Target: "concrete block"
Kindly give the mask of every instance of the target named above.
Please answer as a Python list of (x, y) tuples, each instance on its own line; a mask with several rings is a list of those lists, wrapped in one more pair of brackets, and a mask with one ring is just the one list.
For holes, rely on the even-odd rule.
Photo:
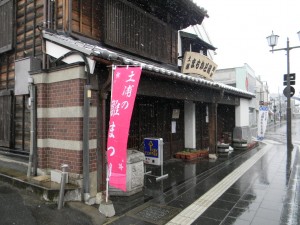
[(94, 205), (96, 202), (96, 197), (91, 197), (85, 201), (85, 204), (90, 205)]
[(142, 191), (144, 184), (144, 154), (136, 150), (128, 150), (127, 155), (127, 157), (128, 155), (126, 167), (127, 165), (126, 176), (126, 192), (124, 192), (120, 190), (113, 187), (109, 187), (109, 195), (116, 196), (129, 196), (137, 193)]
[(80, 201), (82, 200), (82, 196), (81, 191), (80, 189), (74, 189), (76, 190), (68, 191), (66, 192), (64, 197), (64, 201), (66, 202), (71, 201)]
[[(56, 170), (51, 170), (51, 180), (52, 182), (61, 183), (62, 171), (55, 169)], [(66, 183), (68, 183), (68, 172), (66, 178)]]
[(95, 203), (98, 204), (100, 204), (103, 199), (102, 195), (104, 194), (101, 192), (100, 192), (96, 194), (96, 199)]
[(99, 212), (106, 216), (107, 217), (111, 217), (115, 215), (115, 210), (112, 202), (109, 200), (108, 202), (102, 201), (99, 207)]

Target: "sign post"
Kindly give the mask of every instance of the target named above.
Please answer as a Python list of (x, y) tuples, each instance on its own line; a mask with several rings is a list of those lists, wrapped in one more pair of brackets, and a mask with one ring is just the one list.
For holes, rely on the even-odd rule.
[[(290, 75), (289, 73), (290, 85), (295, 85), (296, 74), (295, 73), (291, 73)], [(287, 79), (288, 75), (286, 74), (284, 74), (284, 80), (283, 85), (286, 86), (287, 86)]]
[(161, 166), (161, 176), (157, 176), (151, 175), (152, 171), (149, 171), (147, 173), (145, 168), (145, 175), (153, 176), (156, 177), (156, 181), (163, 180), (161, 179), (166, 179), (168, 176), (168, 174), (163, 174), (163, 139), (161, 138), (145, 138), (144, 141), (144, 147), (145, 159), (144, 163), (146, 164), (153, 165)]
[(283, 90), (283, 94), (287, 97), (293, 97), (295, 93), (295, 88), (292, 86), (290, 86), (290, 94), (288, 89), (286, 86), (285, 89)]
[(146, 164), (157, 165), (162, 165), (163, 163), (163, 139), (161, 138), (145, 138), (144, 141), (144, 146), (145, 162)]

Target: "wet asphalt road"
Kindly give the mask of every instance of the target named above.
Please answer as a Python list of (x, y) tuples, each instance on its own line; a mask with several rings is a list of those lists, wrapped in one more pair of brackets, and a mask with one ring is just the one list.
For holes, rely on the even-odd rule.
[(91, 225), (92, 223), (89, 217), (82, 213), (76, 210), (66, 207), (60, 210), (57, 210), (57, 204), (53, 203), (46, 202), (42, 200), (35, 194), (27, 190), (18, 189), (0, 181), (0, 225)]

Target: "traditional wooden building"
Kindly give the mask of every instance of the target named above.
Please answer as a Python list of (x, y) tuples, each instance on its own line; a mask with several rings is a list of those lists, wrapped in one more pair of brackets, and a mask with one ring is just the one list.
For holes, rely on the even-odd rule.
[[(1, 0), (0, 6), (0, 149), (19, 154), (30, 154), (35, 172), (48, 172), (52, 169), (59, 169), (62, 163), (69, 164), (70, 180), (82, 186), (83, 192), (92, 195), (104, 189), (106, 140), (107, 126), (109, 111), (111, 82), (111, 65), (141, 65), (143, 70), (130, 127), (128, 147), (142, 150), (141, 146), (145, 137), (161, 137), (164, 141), (164, 159), (168, 160), (177, 152), (185, 148), (209, 148), (210, 152), (215, 153), (218, 138), (225, 132), (231, 132), (237, 124), (235, 114), (244, 104), (240, 105), (253, 97), (250, 93), (235, 88), (194, 76), (181, 73), (178, 64), (178, 31), (190, 25), (201, 24), (204, 18), (208, 16), (206, 11), (190, 0), (157, 1), (139, 0), (69, 0), (36, 0)], [(195, 47), (205, 52), (213, 46), (198, 41)], [(172, 123), (176, 125), (176, 129), (172, 128)], [(185, 35), (185, 40), (192, 37)]]

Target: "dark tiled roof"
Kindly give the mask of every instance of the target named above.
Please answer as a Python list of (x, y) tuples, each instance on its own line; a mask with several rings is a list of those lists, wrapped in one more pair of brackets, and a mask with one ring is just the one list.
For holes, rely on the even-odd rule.
[(217, 48), (206, 42), (197, 36), (197, 35), (189, 33), (182, 31), (179, 32), (181, 37), (184, 38), (186, 38), (194, 40), (200, 44), (204, 46), (208, 49), (212, 50), (216, 50)]
[(188, 75), (168, 69), (162, 66), (158, 66), (151, 62), (140, 59), (134, 59), (133, 57), (127, 56), (117, 52), (101, 46), (97, 45), (93, 45), (83, 42), (79, 40), (75, 40), (72, 38), (65, 35), (59, 34), (44, 30), (43, 32), (43, 36), (45, 39), (61, 45), (71, 49), (76, 50), (90, 56), (94, 56), (108, 60), (113, 61), (117, 60), (122, 62), (126, 65), (132, 65), (141, 66), (145, 70), (157, 73), (167, 78), (172, 79), (179, 80), (184, 82), (188, 82), (197, 85), (220, 90), (224, 89), (225, 93), (230, 93), (241, 97), (248, 98), (252, 98), (256, 96), (252, 93), (227, 85), (217, 82), (210, 81), (205, 79), (192, 76)]

